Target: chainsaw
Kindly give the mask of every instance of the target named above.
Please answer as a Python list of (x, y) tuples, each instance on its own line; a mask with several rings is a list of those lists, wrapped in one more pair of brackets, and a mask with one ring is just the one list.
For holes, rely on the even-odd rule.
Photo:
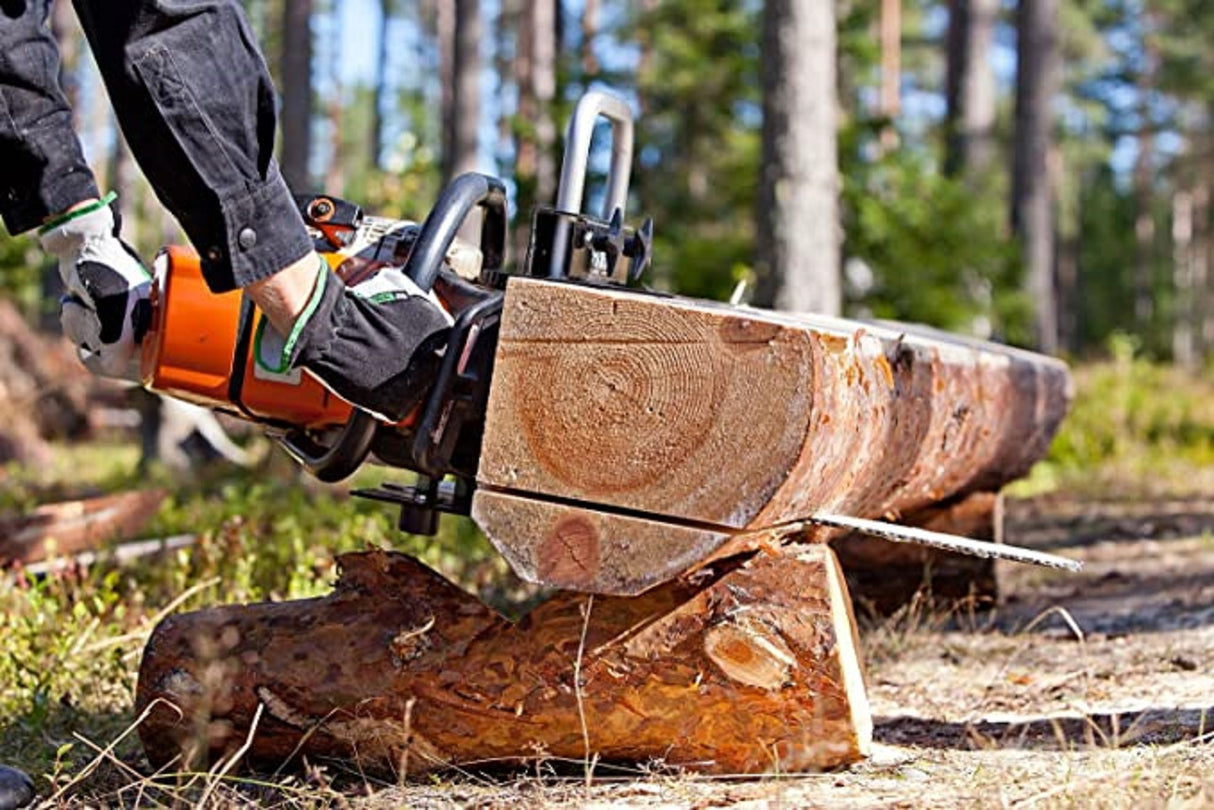
[[(479, 173), (462, 174), (445, 188), (422, 225), (367, 214), (356, 204), (327, 195), (298, 196), (300, 212), (326, 262), (348, 285), (358, 283), (385, 266), (400, 267), (422, 290), (431, 292), (454, 319), (439, 372), (422, 404), (400, 422), (388, 424), (344, 401), (299, 368), (276, 374), (256, 360), (264, 319), (240, 291), (214, 295), (205, 284), (197, 255), (184, 247), (165, 248), (155, 260), (151, 325), (143, 343), (140, 368), (143, 386), (256, 423), (317, 479), (328, 482), (342, 481), (369, 461), (418, 473), (413, 486), (387, 484), (353, 494), (400, 506), (399, 529), (410, 534), (435, 535), (440, 513), (470, 514), (506, 287), (513, 276), (634, 290), (639, 294), (660, 294), (638, 286), (653, 254), (653, 221), (647, 218), (636, 228), (625, 223), (633, 148), (633, 118), (625, 100), (597, 90), (582, 96), (570, 120), (555, 206), (540, 206), (533, 212), (526, 256), (511, 272), (506, 270), (507, 192), (502, 180)], [(807, 522), (980, 556), (994, 556), (1071, 569), (1072, 561), (1024, 549), (832, 515), (817, 515)], [(610, 122), (610, 163), (600, 215), (582, 212), (594, 128), (600, 117)], [(474, 247), (456, 237), (474, 218), (480, 218), (479, 243)]]

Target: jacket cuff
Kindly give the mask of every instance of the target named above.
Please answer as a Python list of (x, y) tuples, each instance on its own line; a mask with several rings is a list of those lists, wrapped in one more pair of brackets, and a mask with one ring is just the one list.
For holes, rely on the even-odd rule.
[(222, 193), (219, 201), (222, 221), (222, 231), (213, 235), (212, 243), (198, 245), (204, 277), (213, 292), (225, 292), (237, 287), (243, 287), (270, 276), (302, 258), (313, 250), (313, 242), (307, 231), (297, 206), (276, 164), (271, 162), (266, 180), (235, 193)]

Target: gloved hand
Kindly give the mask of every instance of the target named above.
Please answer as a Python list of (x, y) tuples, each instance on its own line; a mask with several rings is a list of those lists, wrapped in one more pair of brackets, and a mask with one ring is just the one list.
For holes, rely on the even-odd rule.
[(134, 378), (138, 344), (149, 325), (151, 310), (148, 298), (152, 279), (132, 249), (117, 236), (120, 227), (110, 206), (116, 195), (110, 194), (103, 200), (53, 220), (39, 230), (42, 248), (59, 260), (59, 270), (65, 286), (65, 295), (60, 304), (60, 319), (64, 332), (77, 346), (84, 365), (92, 371), (106, 376)]
[(348, 288), (322, 259), (315, 290), (288, 336), (280, 335), (263, 316), (255, 337), (255, 360), (264, 372), (283, 374), (294, 368), (305, 368), (335, 394), (385, 421), (396, 422), (408, 415), (431, 389), (453, 321), (434, 296), (423, 291), (399, 269), (389, 267)]

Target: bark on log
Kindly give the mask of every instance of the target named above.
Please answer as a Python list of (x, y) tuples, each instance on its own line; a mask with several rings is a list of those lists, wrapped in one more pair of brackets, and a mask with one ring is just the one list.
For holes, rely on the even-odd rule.
[(357, 757), (362, 767), (419, 774), (456, 765), (553, 757), (638, 762), (656, 759), (710, 773), (803, 772), (853, 762), (867, 754), (871, 724), (846, 588), (830, 548), (812, 545), (795, 550), (774, 550), (717, 564), (687, 581), (669, 584), (632, 599), (560, 594), (515, 625), (403, 554), (376, 552), (343, 556), (337, 590), (328, 597), (304, 601), (215, 608), (168, 619), (154, 631), (144, 655), (136, 698), (139, 710), (156, 704), (140, 731), (149, 759), (158, 767), (181, 752), (217, 757), (242, 746), (261, 707), (247, 756), (256, 763), (277, 767), (295, 755)]
[[(974, 600), (978, 607), (990, 607), (999, 599), (995, 560), (962, 555), (928, 547), (894, 543), (858, 534), (849, 534), (832, 541), (855, 604), (878, 615), (887, 615), (910, 603), (917, 594), (929, 599), (932, 605), (945, 609), (963, 600)], [(1001, 495), (982, 491), (957, 502), (933, 506), (902, 518), (901, 523), (947, 534), (1002, 542), (1002, 516)]]
[[(1050, 358), (901, 325), (872, 325), (815, 316), (799, 316), (527, 279), (513, 279), (508, 286), (480, 465), (478, 500), (496, 493), (560, 501), (575, 515), (588, 509), (735, 534), (767, 530), (826, 510), (861, 517), (898, 516), (974, 492), (993, 491), (1025, 473), (1045, 452), (1069, 404), (1070, 384), (1065, 365)], [(483, 505), (476, 511), (495, 543), (511, 559), (532, 557), (536, 533)], [(686, 537), (671, 531), (656, 539), (670, 547), (644, 550), (654, 560), (669, 560), (664, 578), (675, 577)], [(585, 590), (628, 577), (606, 569)], [(827, 540), (838, 532), (814, 531), (807, 540)]]
[(131, 539), (150, 522), (167, 496), (166, 490), (147, 490), (67, 502), (43, 505), (29, 514), (0, 518), (0, 569), (16, 563), (27, 564), (45, 561), (53, 550), (57, 554), (72, 555), (99, 547), (108, 541)]

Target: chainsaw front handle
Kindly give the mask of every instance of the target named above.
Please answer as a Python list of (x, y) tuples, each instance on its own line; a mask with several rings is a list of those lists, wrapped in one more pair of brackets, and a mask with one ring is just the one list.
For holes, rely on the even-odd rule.
[(426, 219), (404, 267), (404, 273), (425, 291), (431, 290), (442, 268), (446, 256), (458, 232), (471, 212), (478, 207), (483, 211), (480, 242), (484, 270), (498, 270), (503, 264), (507, 227), (506, 204), (506, 189), (501, 180), (480, 173), (467, 173), (458, 177), (445, 187), (434, 207)]
[[(459, 230), (471, 212), (478, 207), (483, 210), (480, 240), (484, 269), (499, 270), (503, 261), (507, 226), (505, 186), (499, 179), (476, 173), (465, 173), (447, 185), (423, 225), (402, 271), (423, 290), (429, 293), (438, 277), (448, 252)], [(330, 447), (324, 447), (302, 431), (293, 431), (280, 440), (286, 450), (318, 479), (328, 483), (339, 481), (353, 474), (367, 458), (374, 441), (379, 422), (368, 412), (356, 407)]]
[(556, 206), (557, 210), (569, 213), (581, 213), (589, 161), (590, 148), (595, 124), (600, 115), (608, 120), (612, 127), (611, 160), (602, 215), (602, 221), (610, 221), (616, 210), (620, 210), (622, 219), (625, 211), (629, 187), (634, 143), (634, 128), (632, 114), (627, 102), (618, 96), (600, 91), (590, 91), (581, 97), (569, 122), (566, 135), (566, 149), (563, 161)]

